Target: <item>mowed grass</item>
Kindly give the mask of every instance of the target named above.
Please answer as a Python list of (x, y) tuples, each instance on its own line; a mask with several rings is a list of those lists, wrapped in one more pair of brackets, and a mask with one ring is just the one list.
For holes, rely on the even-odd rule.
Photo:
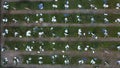
[(52, 62), (51, 63), (51, 58), (47, 56), (43, 56), (31, 55), (25, 55), (21, 56), (23, 57), (23, 64), (26, 64), (26, 59), (27, 61), (30, 56), (32, 59), (32, 61), (28, 64), (38, 64), (38, 59), (39, 57), (43, 57), (42, 62), (43, 60), (43, 64), (51, 64)]
[[(32, 2), (26, 1), (23, 1), (19, 2), (11, 2), (9, 3), (10, 7), (9, 10), (13, 10), (11, 9), (16, 8), (16, 10), (21, 10), (27, 8), (34, 10), (38, 10), (39, 9), (38, 5), (41, 3), (43, 3), (43, 2)], [(44, 2), (44, 8), (45, 9), (51, 9), (52, 5), (52, 2)], [(19, 5), (19, 6), (18, 7), (18, 5)]]
[[(52, 43), (54, 42), (49, 42), (45, 41), (41, 42), (43, 41), (39, 42), (34, 41), (36, 42), (35, 43), (31, 42), (32, 41), (28, 42), (27, 41), (25, 42), (26, 41), (22, 42), (18, 41), (20, 42), (11, 42), (13, 41), (9, 42), (6, 41), (5, 44), (8, 48), (9, 47), (10, 50), (14, 50), (14, 47), (16, 47), (20, 50), (18, 51), (25, 51), (26, 47), (29, 46), (33, 46), (33, 51), (39, 51), (40, 50), (39, 47), (42, 46), (42, 48), (46, 51), (53, 51), (53, 48), (55, 48), (55, 50), (62, 50), (60, 51), (65, 50), (66, 50), (65, 47), (66, 45), (70, 45), (69, 46), (68, 52), (70, 50), (74, 51), (78, 51), (77, 47), (80, 46), (81, 46), (81, 48), (80, 52), (83, 52), (86, 46), (89, 45), (91, 47), (95, 48), (96, 51), (100, 51), (102, 49), (107, 49), (113, 51), (117, 51), (117, 46), (119, 46), (120, 44), (119, 42), (88, 42), (90, 41), (82, 42), (55, 42), (55, 44)], [(89, 51), (91, 51), (90, 47), (88, 50)]]
[[(21, 35), (23, 37), (27, 37), (26, 34), (26, 33), (29, 29), (31, 32), (31, 36), (29, 37), (39, 37), (38, 33), (43, 31), (45, 33), (41, 36), (44, 37), (65, 37), (64, 33), (66, 28), (68, 31), (68, 36), (66, 37), (79, 37), (78, 33), (78, 29), (81, 29), (82, 30), (82, 34), (85, 33), (87, 34), (84, 36), (89, 37), (93, 36), (90, 34), (88, 34), (88, 32), (92, 32), (93, 33), (99, 37), (104, 37), (104, 34), (103, 29), (106, 29), (108, 32), (108, 37), (118, 37), (117, 33), (120, 32), (120, 27), (86, 27), (88, 28), (84, 27), (53, 27), (53, 30), (49, 30), (52, 28), (50, 27), (26, 27), (28, 28), (24, 27), (5, 27), (4, 29), (8, 28), (7, 29), (9, 30), (9, 33), (4, 36), (7, 37), (14, 37), (14, 32), (18, 32), (19, 33), (17, 37)], [(55, 35), (56, 36), (53, 36), (53, 32)]]
[[(71, 64), (79, 64), (78, 61), (82, 59), (87, 59), (83, 61), (85, 62), (83, 63), (88, 64), (92, 64), (90, 63), (92, 59), (95, 59), (93, 57), (87, 57), (75, 56), (76, 57), (71, 57)], [(96, 56), (96, 60), (95, 60), (96, 64), (101, 64), (102, 62), (102, 60), (97, 58)]]
[[(57, 2), (52, 1), (50, 2), (42, 2), (43, 1), (35, 2), (26, 1), (16, 2), (12, 2), (8, 3), (10, 4), (10, 9), (8, 10), (12, 10), (14, 6), (16, 9), (17, 10), (25, 9), (26, 7), (31, 9), (38, 10), (39, 9), (38, 6), (40, 3), (43, 3), (44, 5), (44, 10), (54, 10), (54, 8), (52, 8), (53, 3), (54, 4), (58, 5), (58, 8), (56, 9), (63, 10), (65, 9), (64, 4), (66, 3), (65, 0), (61, 0)], [(91, 1), (85, 0), (69, 0), (69, 9), (78, 9), (78, 4), (81, 4), (82, 5), (82, 9), (91, 9), (90, 5), (92, 4), (96, 6), (94, 7), (97, 7), (99, 9), (103, 9), (103, 7), (104, 1), (102, 0), (95, 0)], [(119, 0), (111, 1), (113, 0), (108, 0), (107, 3), (109, 6), (108, 10), (109, 9), (115, 9), (116, 7), (116, 3), (120, 3), (120, 1)]]
[[(24, 55), (22, 56), (23, 58), (23, 63), (26, 64), (26, 60), (28, 60), (28, 58), (32, 58), (31, 62), (29, 63), (32, 64), (38, 64), (39, 59), (38, 61), (39, 56), (40, 57), (42, 57), (44, 58), (40, 61), (43, 61), (43, 64), (53, 64), (52, 61), (56, 62), (54, 63), (57, 64), (65, 64), (64, 61), (65, 59), (69, 59), (70, 63), (68, 64), (72, 65), (75, 64), (73, 65), (78, 64), (78, 61), (82, 59), (83, 59), (83, 57), (84, 56), (76, 56), (72, 57), (67, 55), (66, 54), (64, 59), (62, 56), (63, 55), (58, 55), (54, 60), (52, 59), (52, 55), (50, 56), (46, 55), (42, 56), (36, 55)], [(84, 62), (86, 64), (91, 64), (90, 61), (94, 58), (92, 57), (84, 57), (85, 60), (86, 59)], [(96, 58), (95, 62), (96, 60), (96, 64), (101, 64), (102, 62), (102, 60), (97, 58)]]
[[(110, 14), (107, 16), (102, 15), (104, 14), (68, 14), (68, 16), (64, 16), (64, 14), (43, 14), (43, 16), (37, 16), (34, 14), (29, 15), (31, 14), (17, 14), (13, 15), (4, 15), (4, 18), (8, 18), (8, 22), (9, 21), (8, 23), (14, 23), (12, 20), (14, 17), (18, 22), (19, 23), (28, 22), (23, 18), (28, 17), (30, 18), (30, 22), (29, 20), (30, 23), (35, 23), (35, 21), (39, 21), (40, 18), (43, 18), (44, 21), (42, 22), (52, 23), (52, 21), (51, 21), (53, 16), (57, 16), (56, 17), (57, 22), (55, 23), (65, 23), (65, 17), (69, 19), (68, 20), (66, 23), (78, 23), (83, 24), (88, 23), (92, 23), (91, 18), (93, 17), (95, 19), (94, 23), (105, 23), (104, 18), (107, 18), (109, 21), (109, 23), (115, 23), (115, 20), (118, 18), (120, 18), (120, 15), (118, 14)], [(79, 23), (77, 16), (79, 16), (81, 20)]]
[(109, 7), (109, 8), (113, 7), (111, 8), (116, 8), (116, 3), (120, 3), (120, 0), (114, 0), (116, 1), (112, 0), (110, 0), (108, 1)]

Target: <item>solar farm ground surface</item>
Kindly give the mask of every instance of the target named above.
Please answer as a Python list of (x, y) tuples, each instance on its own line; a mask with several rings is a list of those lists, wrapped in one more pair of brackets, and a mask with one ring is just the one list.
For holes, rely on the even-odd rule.
[[(53, 0), (21, 0), (23, 1), (17, 0), (1, 0), (1, 5), (3, 5), (5, 1), (7, 1), (9, 5), (9, 9), (6, 10), (1, 7), (1, 40), (0, 39), (1, 47), (6, 51), (1, 51), (1, 63), (2, 67), (12, 67), (17, 68), (15, 67), (32, 68), (119, 68), (120, 66), (117, 62), (120, 58), (120, 52), (117, 48), (120, 44), (120, 39), (117, 33), (120, 32), (120, 22), (115, 22), (116, 19), (120, 18), (120, 9), (115, 9), (116, 7), (116, 3), (120, 3), (120, 0), (68, 0), (69, 2), (69, 8), (65, 9), (64, 5), (66, 1), (67, 0), (58, 0), (58, 3)], [(13, 57), (18, 57), (20, 61), (19, 63), (14, 64)], [(103, 6), (104, 2), (102, 1), (106, 1), (109, 6), (108, 8), (104, 8)], [(44, 7), (41, 11), (38, 7), (38, 6), (42, 2)], [(27, 46), (33, 47), (32, 51), (26, 51)], [(98, 9), (94, 9), (90, 7), (90, 3), (91, 4), (95, 5)], [(26, 31), (31, 31), (31, 36), (26, 36)], [(82, 30), (82, 34), (80, 37), (78, 34), (78, 30), (80, 29)], [(56, 17), (57, 22), (53, 22), (51, 21), (54, 16)], [(8, 18), (8, 22), (3, 22), (2, 19), (5, 19), (3, 18)], [(108, 33), (107, 37), (104, 34), (104, 30), (106, 29)], [(53, 8), (52, 6), (53, 4), (58, 5), (58, 8)], [(3, 36), (4, 35), (2, 34), (6, 32), (5, 30), (7, 29), (9, 33)], [(85, 61), (84, 62), (84, 64), (77, 63), (81, 60)], [(29, 17), (30, 21), (27, 21), (23, 18), (28, 17)], [(82, 4), (82, 8), (78, 8), (78, 4)], [(39, 34), (39, 32), (44, 32), (44, 33), (41, 37)], [(65, 60), (69, 60), (69, 64), (65, 64)], [(7, 58), (9, 62), (2, 63), (6, 60), (4, 59)], [(28, 64), (27, 62), (28, 58), (32, 58)], [(91, 62), (92, 59), (97, 63), (93, 64)], [(68, 30), (67, 34), (65, 37), (65, 30)], [(96, 35), (92, 36), (90, 33), (94, 33)], [(41, 64), (37, 63), (40, 61), (44, 62)], [(54, 56), (56, 55), (58, 56), (53, 59), (52, 57)], [(38, 19), (43, 18), (42, 22)], [(67, 17), (68, 21), (63, 20)], [(16, 35), (15, 37), (15, 32), (20, 33)], [(91, 21), (91, 18), (94, 18), (94, 21)], [(109, 20), (106, 23), (105, 18)], [(79, 16), (80, 21), (78, 21), (78, 17), (76, 16)], [(104, 13), (108, 13), (108, 15), (104, 15)], [(13, 19), (17, 20), (17, 22), (13, 21)], [(98, 36), (97, 40), (94, 36)], [(39, 59), (39, 57), (43, 57), (43, 59)], [(44, 13), (41, 16), (40, 13)], [(80, 45), (80, 51), (78, 48)], [(88, 47), (88, 50), (86, 50), (86, 47)], [(69, 45), (68, 49), (66, 46)], [(18, 50), (15, 49), (17, 48)]]

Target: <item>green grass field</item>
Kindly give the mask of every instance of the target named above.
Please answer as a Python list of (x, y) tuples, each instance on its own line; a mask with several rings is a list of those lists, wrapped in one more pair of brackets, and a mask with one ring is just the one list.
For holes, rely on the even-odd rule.
[[(44, 10), (52, 10), (53, 8), (52, 9), (52, 4), (54, 4), (58, 5), (58, 8), (56, 9), (62, 10), (66, 9), (64, 8), (65, 0), (61, 0), (57, 2), (51, 1), (52, 2), (31, 2), (27, 1), (15, 2), (11, 2), (9, 3), (10, 7), (9, 10), (12, 10), (14, 6), (16, 9), (17, 10), (25, 9), (25, 7), (27, 7), (31, 9), (38, 10), (39, 9), (38, 6), (40, 3), (43, 3), (44, 5)], [(91, 4), (95, 5), (98, 9), (103, 9), (103, 4), (104, 4), (103, 0), (95, 0), (90, 2), (87, 0), (70, 0), (69, 3), (69, 9), (78, 9), (78, 4), (81, 4), (82, 5), (82, 9), (91, 9), (90, 4)], [(109, 7), (108, 9), (112, 9), (115, 8), (117, 2), (118, 4), (120, 1), (119, 0), (115, 0), (115, 1), (110, 0), (106, 3), (110, 6)], [(18, 6), (19, 5), (21, 6)]]
[[(11, 42), (13, 43), (9, 42), (5, 42), (5, 45), (11, 49), (12, 50), (14, 50), (14, 47), (17, 47), (20, 51), (24, 51), (27, 45), (29, 46), (33, 46), (33, 51), (39, 51), (39, 47), (42, 46), (45, 51), (48, 51), (53, 50), (54, 47), (56, 50), (66, 50), (65, 47), (67, 44), (68, 44), (70, 48), (69, 49), (69, 50), (73, 50), (78, 51), (77, 49), (78, 45), (80, 45), (82, 50), (79, 52), (83, 52), (85, 47), (88, 45), (91, 47), (92, 47), (99, 51), (101, 49), (107, 49), (115, 51), (117, 51), (117, 46), (119, 46), (120, 44), (119, 42), (55, 42), (57, 44), (53, 45), (52, 43), (54, 42), (35, 42), (36, 43), (28, 42)], [(92, 50), (90, 49), (89, 49), (90, 51)]]
[(29, 30), (31, 30), (32, 33), (31, 34), (32, 36), (30, 37), (39, 37), (38, 33), (42, 31), (44, 32), (43, 38), (44, 37), (53, 37), (52, 34), (53, 32), (56, 36), (54, 37), (65, 37), (64, 32), (65, 29), (68, 29), (68, 34), (70, 34), (66, 37), (78, 37), (79, 36), (78, 33), (78, 29), (82, 28), (80, 29), (82, 29), (82, 33), (86, 33), (86, 37), (90, 37), (93, 35), (87, 33), (89, 32), (93, 32), (94, 33), (99, 37), (104, 37), (104, 34), (102, 30), (105, 29), (109, 30), (108, 31), (109, 38), (110, 37), (118, 37), (117, 32), (119, 32), (120, 31), (120, 27), (86, 27), (88, 28), (84, 27), (54, 27), (54, 29), (52, 30), (49, 29), (52, 27), (43, 27), (41, 31), (41, 27), (38, 27), (36, 31), (32, 29), (34, 29), (34, 27), (27, 27), (29, 28), (23, 27), (4, 27), (8, 29), (9, 29), (9, 34), (8, 34), (4, 37), (14, 37), (14, 32), (18, 32), (20, 36), (21, 35), (24, 37), (26, 37), (26, 32)]
[[(107, 16), (102, 15), (104, 14), (68, 14), (67, 19), (68, 17), (68, 22), (67, 23), (81, 23), (82, 24), (87, 23), (91, 23), (91, 18), (94, 17), (95, 21), (95, 23), (105, 23), (104, 20), (104, 18), (107, 18), (108, 19), (110, 23), (114, 23), (116, 19), (120, 17), (119, 13), (118, 15), (116, 14), (110, 14)], [(51, 21), (53, 16), (56, 16), (57, 22), (55, 23), (65, 23), (64, 18), (65, 18), (64, 14), (43, 14), (43, 16), (38, 16), (38, 17), (34, 14), (35, 15), (25, 14), (20, 14), (22, 15), (18, 14), (14, 14), (16, 15), (4, 15), (4, 18), (8, 18), (8, 20), (9, 22), (7, 23), (13, 22), (12, 19), (14, 18), (20, 22), (18, 23), (21, 23), (26, 20), (23, 18), (28, 17), (30, 18), (30, 23), (34, 23), (35, 21), (39, 21), (40, 18), (43, 18), (44, 20), (44, 22), (52, 23), (52, 21)], [(77, 20), (77, 16), (80, 16), (81, 22), (80, 22)]]
[[(52, 56), (45, 56), (31, 55), (24, 55), (21, 57), (24, 57), (23, 61), (24, 59), (23, 63), (26, 64), (26, 60), (28, 60), (28, 58), (32, 58), (31, 62), (28, 64), (38, 64), (39, 59), (38, 61), (39, 56), (40, 57), (43, 57), (42, 62), (43, 60), (43, 64), (53, 64), (52, 61), (53, 61), (51, 57)], [(65, 58), (62, 57), (62, 55), (58, 55), (58, 57), (54, 59), (55, 64), (65, 64), (64, 61), (66, 58), (68, 59), (69, 59), (70, 63), (68, 64), (72, 65), (75, 64), (73, 65), (79, 64), (78, 61), (84, 58), (79, 56), (72, 57), (65, 55), (67, 57)], [(92, 58), (93, 60), (93, 57), (84, 57), (87, 59), (83, 62), (86, 64), (92, 64), (90, 62)], [(96, 64), (100, 64), (103, 62), (101, 60), (97, 58), (96, 63)]]

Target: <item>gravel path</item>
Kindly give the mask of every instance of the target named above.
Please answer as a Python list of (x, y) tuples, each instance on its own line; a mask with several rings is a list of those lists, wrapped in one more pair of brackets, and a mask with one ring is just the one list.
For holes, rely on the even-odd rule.
[(39, 13), (50, 14), (59, 14), (64, 13), (62, 14), (67, 13), (71, 14), (76, 13), (89, 14), (102, 14), (106, 13), (111, 14), (120, 14), (120, 10), (112, 9), (106, 9), (108, 10), (103, 9), (99, 9), (95, 10), (91, 9), (79, 9), (81, 10), (75, 9), (72, 9), (68, 10), (46, 10), (48, 11), (44, 10), (11, 10), (7, 11), (7, 10), (2, 13), (11, 14), (35, 14)]
[(76, 41), (89, 41), (94, 42), (92, 41), (104, 42), (102, 41), (106, 42), (110, 41), (108, 42), (114, 42), (112, 41), (116, 42), (120, 42), (120, 38), (110, 37), (105, 38), (101, 37), (98, 37), (98, 39), (96, 39), (89, 37), (62, 37), (54, 38), (50, 37), (44, 38), (43, 37), (37, 38), (19, 38), (11, 37), (7, 37), (9, 38), (4, 38), (5, 41), (69, 41), (67, 42)]
[[(3, 14), (3, 11), (0, 11), (0, 46), (1, 48), (4, 44), (4, 42), (3, 37), (1, 33), (2, 33), (4, 28), (2, 20), (3, 16), (2, 12)], [(1, 0), (0, 5), (4, 4), (3, 3), (3, 0)], [(3, 10), (2, 6), (1, 8), (0, 6), (0, 10)]]
[(75, 23), (77, 24), (73, 23), (49, 23), (45, 22), (39, 23), (30, 23), (22, 22), (18, 22), (16, 23), (7, 23), (2, 26), (9, 27), (20, 27), (18, 26), (31, 27), (37, 26), (44, 27), (53, 27), (51, 26), (56, 27), (66, 27), (70, 26), (73, 27), (71, 26), (76, 27), (119, 27), (120, 25), (120, 23), (106, 23), (108, 24), (100, 23), (94, 23), (88, 24), (90, 23), (86, 24), (87, 23), (83, 24), (85, 23), (81, 24)]
[[(81, 56), (85, 57), (83, 56), (88, 57), (96, 57), (103, 60), (104, 61), (105, 60), (109, 60), (107, 61), (111, 63), (109, 63), (110, 65), (109, 67), (113, 68), (112, 67), (111, 65), (117, 66), (116, 67), (119, 65), (116, 65), (116, 62), (118, 58), (119, 60), (120, 56), (119, 52), (111, 51), (107, 51), (110, 53), (108, 54), (103, 51), (96, 51), (94, 55), (91, 51), (84, 52), (72, 51), (68, 51), (64, 53), (63, 53), (60, 51), (48, 51), (42, 52), (39, 54), (35, 51), (30, 52), (20, 51), (15, 51), (17, 52), (13, 51), (10, 50), (10, 51), (3, 52), (3, 56), (6, 57), (7, 56), (9, 60), (10, 58), (11, 61), (9, 61), (8, 67), (10, 64), (14, 66), (12, 60), (11, 60), (13, 57), (19, 55), (19, 56), (22, 55), (46, 55), (59, 54), (59, 55), (66, 54), (70, 56)], [(23, 64), (19, 64), (16, 66), (22, 65), (19, 67), (24, 66), (25, 68), (30, 67), (31, 67), (31, 65), (28, 66), (28, 65)], [(33, 64), (32, 66), (37, 67), (35, 68), (39, 68), (36, 66), (40, 66), (41, 68), (41, 65), (35, 65)], [(105, 66), (103, 62), (102, 64), (100, 65), (104, 67)], [(91, 68), (92, 64), (91, 66), (87, 65), (90, 66), (88, 68), (90, 67)], [(42, 65), (45, 66), (47, 65)], [(78, 66), (80, 65), (75, 65)], [(51, 64), (50, 66), (52, 66)], [(63, 66), (62, 64), (61, 66)], [(59, 67), (58, 65), (57, 67)]]
[(3, 1), (11, 2), (15, 2), (26, 1), (32, 1), (30, 2), (35, 1), (40, 1), (44, 2), (49, 1), (55, 1), (53, 0), (5, 0)]
[[(26, 68), (95, 68), (95, 66), (100, 66), (96, 68), (119, 68), (119, 66), (113, 65), (106, 66), (102, 65), (47, 65), (49, 64), (45, 65), (37, 65), (31, 64), (29, 65), (21, 64), (19, 65), (11, 68), (21, 67)], [(9, 66), (11, 66), (10, 64)]]

